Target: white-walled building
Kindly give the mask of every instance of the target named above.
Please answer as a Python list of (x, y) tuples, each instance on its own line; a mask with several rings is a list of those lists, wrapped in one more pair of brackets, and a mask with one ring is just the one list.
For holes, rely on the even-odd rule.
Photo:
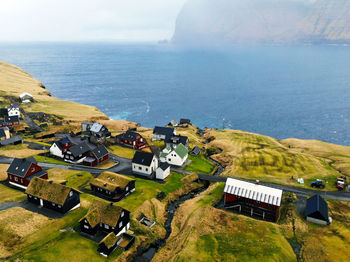
[(158, 161), (157, 157), (153, 154), (140, 151), (137, 151), (134, 156), (134, 157), (132, 161), (132, 170), (134, 174), (136, 174), (149, 177), (150, 176), (155, 172), (158, 167)]
[(165, 163), (160, 163), (158, 168), (156, 170), (156, 179), (158, 179), (163, 180), (170, 175), (170, 165), (168, 163), (164, 162)]
[(188, 157), (188, 150), (183, 144), (179, 144), (176, 148), (171, 148), (173, 147), (168, 146), (164, 148), (160, 155), (160, 161), (168, 163), (170, 165), (179, 166), (183, 166), (186, 161)]

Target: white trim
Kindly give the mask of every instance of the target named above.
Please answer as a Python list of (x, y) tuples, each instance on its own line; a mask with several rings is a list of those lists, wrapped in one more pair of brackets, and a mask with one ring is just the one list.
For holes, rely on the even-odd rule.
[(80, 203), (74, 207), (73, 208), (68, 211), (70, 211), (74, 210), (80, 207)]
[(17, 184), (13, 182), (9, 182), (10, 184), (18, 187), (23, 189), (27, 189), (27, 187)]

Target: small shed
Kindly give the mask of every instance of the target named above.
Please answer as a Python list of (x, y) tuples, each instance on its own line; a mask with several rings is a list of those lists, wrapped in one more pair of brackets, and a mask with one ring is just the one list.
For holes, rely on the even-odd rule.
[(23, 141), (21, 136), (16, 136), (8, 139), (2, 140), (0, 140), (0, 146), (15, 145), (22, 144)]
[(191, 120), (189, 119), (182, 118), (181, 120), (180, 118), (180, 125), (191, 124)]
[(168, 126), (177, 127), (178, 126), (178, 122), (175, 120), (171, 120), (168, 124)]
[(311, 197), (307, 200), (306, 209), (306, 219), (308, 222), (317, 223), (315, 224), (325, 225), (330, 224), (331, 220), (331, 219), (328, 215), (328, 205), (326, 201), (319, 195), (318, 194)]
[(194, 156), (199, 156), (200, 152), (201, 152), (201, 148), (197, 146), (196, 146), (191, 150), (190, 154)]
[(168, 163), (164, 162), (162, 164), (161, 162), (159, 166), (156, 170), (156, 179), (160, 179), (163, 180), (170, 175), (170, 165)]
[(22, 103), (29, 103), (34, 101), (34, 99), (32, 95), (29, 93), (25, 92), (23, 93), (19, 96), (20, 98)]
[(97, 251), (102, 255), (105, 257), (109, 256), (114, 250), (117, 246), (118, 239), (120, 239), (113, 233), (115, 232), (111, 232), (99, 243)]

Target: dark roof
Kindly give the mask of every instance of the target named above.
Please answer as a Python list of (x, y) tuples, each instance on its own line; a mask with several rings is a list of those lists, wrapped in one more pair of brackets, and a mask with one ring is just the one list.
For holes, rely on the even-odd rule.
[(167, 162), (161, 162), (159, 166), (159, 168), (160, 168), (164, 171), (168, 169), (170, 166)]
[(17, 176), (24, 177), (28, 171), (32, 163), (37, 164), (37, 162), (35, 158), (34, 157), (30, 157), (28, 158), (22, 158), (24, 159), (15, 158), (12, 162), (10, 166), (6, 172)]
[(56, 142), (55, 140), (53, 144), (56, 144), (58, 148), (62, 151), (63, 149), (63, 144), (64, 144), (66, 143), (61, 140), (56, 140)]
[(136, 152), (133, 158), (132, 163), (148, 166), (150, 166), (152, 162), (154, 156), (153, 154), (140, 151), (136, 151)]
[(10, 105), (9, 107), (7, 107), (8, 112), (9, 111), (12, 109), (19, 109), (19, 106), (17, 105), (12, 105), (14, 104)]
[(166, 140), (166, 143), (176, 144), (180, 144), (180, 143), (186, 146), (188, 142), (188, 140), (189, 140), (187, 136), (175, 135), (170, 137), (169, 136)]
[(3, 146), (15, 144), (21, 142), (22, 142), (22, 137), (18, 136), (17, 136), (4, 140), (0, 141), (0, 145)]
[(5, 116), (4, 118), (4, 122), (11, 123), (15, 122), (19, 122), (20, 120), (19, 121), (19, 116)]
[(154, 135), (155, 134), (158, 134), (167, 136), (171, 136), (174, 135), (174, 128), (163, 127), (155, 126), (153, 130)]
[(198, 155), (200, 154), (201, 148), (197, 146), (196, 146), (192, 149), (191, 154)]
[(104, 157), (106, 154), (107, 156), (109, 152), (108, 151), (104, 145), (101, 145), (97, 147), (91, 151), (94, 156), (98, 159)]
[(87, 142), (85, 141), (68, 149), (72, 154), (74, 157), (78, 157), (78, 156), (88, 152), (92, 150), (91, 149)]
[(328, 222), (328, 205), (326, 201), (319, 195), (314, 195), (307, 200), (306, 209), (306, 216), (308, 217), (312, 217), (318, 219), (324, 220)]
[(189, 119), (180, 119), (180, 124), (190, 124), (191, 122), (191, 120)]
[(41, 178), (42, 176), (47, 174), (47, 171), (43, 170), (40, 171), (35, 173), (27, 177), (27, 178), (29, 181), (33, 179), (34, 177), (38, 177)]
[(119, 137), (128, 141), (132, 141), (131, 142), (136, 140), (137, 137), (140, 136), (138, 133), (131, 131), (126, 131), (126, 132), (120, 135), (119, 136)]
[(69, 194), (73, 189), (61, 184), (56, 183), (52, 183), (54, 182), (36, 177), (34, 178), (33, 178), (26, 190), (25, 193), (48, 201), (56, 204), (63, 205), (65, 202)]

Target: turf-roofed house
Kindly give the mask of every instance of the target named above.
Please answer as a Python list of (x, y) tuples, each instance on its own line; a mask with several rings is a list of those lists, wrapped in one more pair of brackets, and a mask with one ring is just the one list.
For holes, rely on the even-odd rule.
[(244, 213), (251, 216), (255, 216), (261, 218), (265, 220), (273, 221), (277, 221), (279, 214), (279, 209), (280, 209), (283, 191), (278, 189), (260, 185), (255, 183), (251, 183), (232, 178), (228, 178), (225, 185), (224, 192), (225, 193), (224, 198), (225, 207)]
[(108, 233), (113, 232), (117, 236), (125, 232), (129, 229), (130, 225), (130, 212), (123, 208), (112, 203), (108, 203), (103, 201), (94, 200), (86, 216), (80, 220), (80, 226), (81, 232), (91, 235), (95, 235), (98, 231), (102, 231)]
[(116, 247), (118, 247), (124, 250), (126, 250), (130, 248), (130, 247), (133, 243), (135, 239), (135, 237), (126, 233), (124, 233), (121, 235), (117, 236), (112, 232), (111, 232), (99, 243), (98, 248), (98, 252), (102, 255), (106, 257), (110, 255)]
[(27, 158), (22, 158), (24, 159), (15, 158), (12, 162), (7, 171), (9, 184), (19, 187), (25, 190), (33, 178), (38, 177), (44, 179), (48, 179), (48, 175), (46, 171), (41, 168), (34, 157), (31, 157)]
[(71, 210), (80, 207), (80, 193), (77, 191), (71, 188), (61, 184), (55, 183), (51, 181), (35, 177), (33, 178), (25, 192), (27, 194), (27, 198), (29, 202), (39, 205), (42, 207), (54, 210), (64, 214)]
[(135, 191), (135, 180), (125, 176), (110, 172), (103, 172), (90, 183), (91, 189), (93, 191), (99, 196), (101, 196), (106, 199), (112, 201), (118, 201), (129, 195), (131, 193)]

